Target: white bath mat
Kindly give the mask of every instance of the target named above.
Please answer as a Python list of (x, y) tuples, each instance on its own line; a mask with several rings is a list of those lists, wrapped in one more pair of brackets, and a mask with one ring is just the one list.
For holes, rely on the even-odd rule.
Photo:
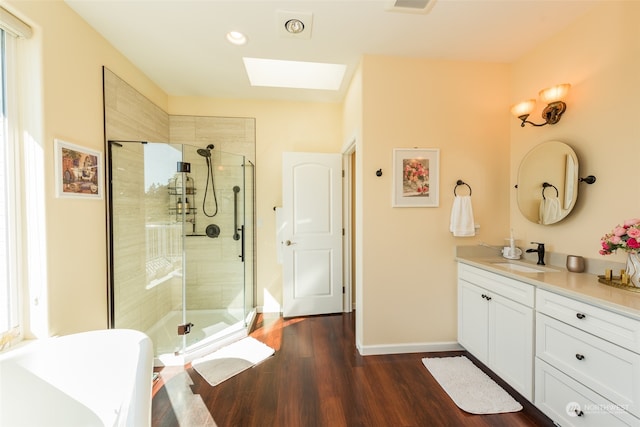
[(247, 337), (220, 349), (213, 353), (193, 361), (192, 366), (210, 385), (215, 386), (241, 372), (263, 361), (275, 353), (275, 350), (251, 337)]
[(433, 358), (422, 359), (425, 366), (460, 409), (473, 414), (487, 414), (513, 412), (521, 411), (523, 407), (502, 388), (464, 356), (457, 356), (453, 357)]

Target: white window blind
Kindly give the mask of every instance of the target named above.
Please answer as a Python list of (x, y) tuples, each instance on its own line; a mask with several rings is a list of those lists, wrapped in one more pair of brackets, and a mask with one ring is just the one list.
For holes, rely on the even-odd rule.
[(0, 6), (0, 351), (22, 338), (21, 322), (22, 318), (20, 297), (21, 293), (21, 238), (20, 191), (21, 181), (18, 167), (20, 154), (18, 106), (20, 101), (17, 88), (16, 53), (19, 47), (16, 38), (27, 38), (31, 36), (31, 27)]
[(7, 10), (0, 6), (0, 27), (8, 33), (16, 37), (30, 38), (32, 34), (32, 30), (30, 26), (17, 17)]

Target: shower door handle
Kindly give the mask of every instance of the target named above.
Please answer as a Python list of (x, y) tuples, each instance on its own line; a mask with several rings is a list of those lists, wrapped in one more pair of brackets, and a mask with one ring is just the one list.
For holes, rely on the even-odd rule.
[(242, 225), (240, 230), (241, 232), (241, 255), (238, 256), (241, 258), (241, 262), (244, 262), (245, 260), (245, 236), (244, 229), (245, 229), (244, 225)]

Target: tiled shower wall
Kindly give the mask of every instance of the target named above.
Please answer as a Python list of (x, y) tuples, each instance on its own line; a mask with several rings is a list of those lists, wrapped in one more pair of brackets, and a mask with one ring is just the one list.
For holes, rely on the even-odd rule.
[[(213, 217), (204, 216), (203, 204), (207, 178), (206, 160), (193, 150), (185, 150), (184, 159), (191, 164), (191, 176), (194, 180), (196, 193), (190, 201), (191, 205), (196, 208), (195, 222), (195, 234), (199, 236), (203, 235), (207, 226), (211, 224), (219, 225), (221, 231), (219, 237), (214, 239), (206, 237), (188, 237), (185, 241), (187, 257), (186, 271), (187, 309), (242, 309), (244, 304), (244, 289), (245, 266), (240, 260), (241, 242), (234, 239), (234, 185), (240, 188), (238, 208), (240, 218), (244, 215), (245, 204), (243, 199), (252, 197), (252, 183), (243, 181), (244, 169), (242, 156), (253, 163), (255, 154), (255, 118), (234, 118), (179, 116), (170, 116), (170, 139), (173, 144), (195, 145), (201, 148), (213, 143), (212, 157), (215, 189), (219, 207), (218, 213)], [(213, 213), (211, 182), (209, 182), (206, 207), (208, 213)], [(247, 200), (249, 206), (248, 217), (253, 216), (252, 200)], [(244, 235), (249, 236), (252, 229), (247, 229)], [(252, 282), (253, 278), (250, 274), (246, 279)], [(247, 241), (247, 249), (251, 247)]]
[[(251, 118), (233, 118), (178, 116), (170, 116), (135, 90), (109, 70), (104, 69), (105, 132), (107, 140), (123, 140), (165, 142), (193, 145), (194, 149), (186, 148), (184, 160), (193, 164), (191, 177), (195, 180), (196, 193), (190, 202), (197, 209), (195, 234), (203, 234), (208, 223), (215, 223), (221, 227), (220, 238), (195, 237), (186, 239), (187, 265), (187, 309), (241, 308), (244, 302), (243, 289), (243, 264), (238, 262), (239, 242), (233, 239), (233, 185), (240, 185), (243, 170), (239, 156), (226, 155), (221, 152), (238, 153), (254, 163), (255, 151), (255, 120)], [(118, 155), (119, 174), (124, 178), (114, 182), (114, 192), (118, 191), (117, 203), (113, 203), (113, 234), (118, 237), (114, 242), (114, 310), (115, 326), (146, 330), (160, 320), (169, 311), (182, 308), (181, 280), (175, 277), (150, 288), (145, 242), (147, 217), (166, 218), (167, 224), (177, 219), (169, 212), (169, 205), (175, 202), (167, 193), (166, 203), (144, 203), (144, 166), (142, 160), (143, 144), (126, 144), (126, 150), (113, 150), (114, 161)], [(213, 157), (216, 189), (219, 203), (219, 214), (212, 218), (206, 218), (202, 213), (202, 200), (206, 178), (206, 164), (203, 158), (195, 153), (195, 149), (204, 147), (214, 143)], [(252, 197), (253, 183), (247, 183), (247, 198)], [(251, 198), (249, 206), (253, 215), (253, 204)], [(253, 220), (248, 223), (252, 233)], [(208, 195), (207, 206), (212, 196)]]

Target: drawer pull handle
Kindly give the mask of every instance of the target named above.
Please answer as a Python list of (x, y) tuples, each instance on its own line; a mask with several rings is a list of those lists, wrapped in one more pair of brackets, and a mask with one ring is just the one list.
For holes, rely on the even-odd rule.
[(577, 416), (580, 417), (584, 415), (584, 412), (582, 410), (576, 409), (574, 411)]
[(587, 316), (585, 314), (581, 313), (577, 313), (576, 316), (579, 319), (583, 319)]
[(488, 301), (492, 299), (491, 297), (485, 294), (483, 294), (480, 296)]
[(577, 354), (575, 355), (576, 359), (580, 360), (584, 360), (585, 356), (581, 354)]

